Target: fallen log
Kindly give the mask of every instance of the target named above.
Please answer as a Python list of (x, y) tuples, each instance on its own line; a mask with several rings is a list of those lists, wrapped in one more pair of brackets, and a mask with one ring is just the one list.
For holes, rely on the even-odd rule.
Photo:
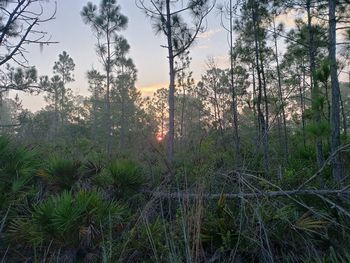
[(149, 191), (145, 192), (156, 197), (164, 198), (179, 199), (207, 199), (207, 200), (224, 198), (228, 199), (245, 198), (255, 198), (272, 197), (295, 196), (305, 195), (320, 196), (318, 195), (325, 196), (350, 195), (350, 190), (343, 191), (345, 189), (335, 190), (322, 190), (308, 189), (304, 190), (295, 190), (273, 191), (264, 191), (254, 192), (244, 193), (246, 192), (238, 193), (212, 193), (214, 194), (208, 193), (204, 194), (188, 193), (182, 191), (180, 192)]

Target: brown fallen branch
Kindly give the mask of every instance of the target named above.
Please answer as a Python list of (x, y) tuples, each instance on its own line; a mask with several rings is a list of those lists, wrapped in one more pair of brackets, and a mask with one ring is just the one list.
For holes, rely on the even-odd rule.
[(201, 198), (204, 199), (213, 200), (223, 198), (229, 199), (244, 198), (254, 198), (286, 196), (308, 195), (317, 196), (326, 196), (343, 195), (350, 194), (350, 190), (346, 191), (340, 190), (320, 190), (308, 189), (306, 190), (296, 190), (274, 191), (264, 191), (245, 193), (228, 193), (216, 194), (218, 193), (212, 194), (200, 194), (181, 192), (161, 192), (157, 191), (155, 192), (149, 191), (145, 192), (152, 195), (155, 197), (175, 199), (197, 199)]

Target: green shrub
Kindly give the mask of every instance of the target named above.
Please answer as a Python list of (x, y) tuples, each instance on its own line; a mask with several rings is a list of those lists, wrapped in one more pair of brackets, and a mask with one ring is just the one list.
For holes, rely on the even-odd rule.
[(33, 196), (36, 191), (33, 182), (34, 176), (39, 166), (39, 160), (36, 151), (26, 148), (17, 146), (11, 143), (9, 139), (0, 136), (0, 212), (6, 210), (8, 206), (12, 205), (16, 206), (24, 202), (24, 199), (29, 196)]
[(101, 174), (97, 179), (99, 184), (104, 187), (111, 187), (114, 193), (118, 198), (122, 198), (129, 197), (137, 192), (145, 183), (145, 178), (141, 172), (140, 168), (133, 162), (129, 160), (124, 159), (120, 160), (114, 162), (107, 167)]
[(102, 233), (107, 231), (112, 225), (114, 233), (117, 229), (118, 225), (123, 224), (127, 214), (126, 208), (118, 202), (105, 200), (102, 193), (97, 191), (80, 191), (75, 194), (71, 192), (65, 191), (58, 195), (53, 196), (34, 207), (30, 217), (14, 219), (11, 223), (9, 229), (8, 237), (15, 242), (23, 242), (22, 245), (36, 247), (50, 247), (53, 252), (58, 250), (63, 251), (68, 250), (77, 252), (80, 251), (99, 250), (102, 240)]
[(67, 159), (59, 157), (53, 157), (46, 163), (46, 168), (37, 174), (44, 179), (49, 185), (59, 191), (67, 190), (71, 190), (79, 179), (81, 175), (79, 170), (81, 165), (80, 162)]

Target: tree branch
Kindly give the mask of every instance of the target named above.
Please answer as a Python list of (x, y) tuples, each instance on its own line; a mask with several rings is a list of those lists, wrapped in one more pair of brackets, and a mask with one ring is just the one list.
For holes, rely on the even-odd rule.
[(323, 190), (307, 189), (305, 190), (293, 190), (271, 191), (264, 191), (244, 193), (245, 192), (235, 193), (224, 193), (204, 194), (200, 194), (181, 192), (170, 192), (154, 191), (156, 192), (149, 191), (145, 191), (145, 193), (151, 194), (157, 197), (163, 198), (178, 199), (198, 199), (200, 198), (210, 200), (214, 200), (222, 198), (231, 199), (242, 199), (247, 198), (251, 199), (254, 198), (275, 197), (296, 196), (304, 195), (321, 196), (336, 196), (342, 194), (350, 194), (350, 190), (344, 191), (342, 189), (338, 190)]

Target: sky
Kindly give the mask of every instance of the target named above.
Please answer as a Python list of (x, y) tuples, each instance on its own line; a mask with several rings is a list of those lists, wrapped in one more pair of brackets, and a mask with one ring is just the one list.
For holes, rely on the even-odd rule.
[[(100, 64), (95, 53), (96, 40), (89, 26), (83, 23), (80, 13), (82, 9), (89, 1), (85, 0), (56, 0), (56, 6), (54, 0), (50, 0), (44, 3), (45, 15), (50, 16), (56, 10), (55, 19), (44, 24), (39, 28), (51, 34), (51, 40), (59, 43), (46, 46), (42, 49), (37, 45), (29, 46), (27, 57), (30, 65), (36, 66), (39, 75), (53, 76), (52, 68), (60, 53), (66, 51), (73, 59), (76, 65), (74, 76), (76, 81), (67, 85), (76, 95), (89, 96), (86, 73), (93, 68), (100, 69)], [(121, 7), (121, 12), (128, 17), (128, 28), (124, 31), (120, 32), (128, 41), (131, 47), (129, 56), (133, 59), (138, 71), (138, 79), (136, 85), (144, 96), (151, 95), (156, 89), (168, 86), (168, 72), (167, 49), (160, 47), (165, 44), (164, 38), (154, 33), (149, 19), (136, 5), (134, 0), (119, 0), (118, 3)], [(207, 17), (206, 24), (206, 31), (200, 35), (190, 50), (192, 59), (191, 68), (195, 80), (199, 80), (206, 69), (206, 64), (209, 58), (213, 58), (218, 67), (228, 67), (228, 52), (227, 35), (220, 23), (220, 14), (216, 8)], [(21, 93), (19, 95), (25, 108), (35, 112), (46, 106), (43, 95), (36, 96)], [(283, 22), (288, 29), (294, 26), (295, 14), (291, 13), (279, 17), (277, 22)], [(282, 51), (285, 46), (284, 41), (280, 39), (279, 44)], [(101, 0), (89, 0), (97, 5)], [(217, 4), (223, 0), (216, 0)], [(16, 95), (12, 92), (11, 96)]]
[[(28, 57), (30, 65), (35, 65), (40, 75), (52, 75), (52, 68), (60, 53), (66, 51), (73, 59), (76, 65), (74, 75), (76, 81), (68, 85), (74, 93), (85, 96), (89, 96), (86, 74), (89, 69), (101, 67), (95, 52), (96, 40), (89, 26), (84, 24), (81, 18), (80, 13), (87, 0), (57, 0), (57, 6), (55, 19), (40, 27), (51, 35), (51, 40), (59, 43), (46, 46), (41, 50), (38, 45), (28, 47)], [(119, 0), (118, 2), (121, 7), (121, 12), (129, 18), (127, 30), (120, 32), (128, 41), (131, 47), (130, 56), (134, 62), (138, 71), (138, 80), (136, 85), (143, 95), (150, 95), (157, 89), (168, 85), (168, 74), (167, 53), (166, 49), (161, 47), (165, 40), (160, 36), (156, 35), (152, 29), (150, 21), (136, 5), (134, 0)], [(227, 66), (228, 58), (228, 47), (226, 34), (220, 24), (220, 17), (216, 9), (207, 18), (206, 25), (207, 31), (199, 36), (191, 51), (192, 61), (191, 68), (194, 73), (194, 78), (198, 80), (206, 69), (206, 61), (210, 58), (214, 58), (219, 66)], [(19, 94), (25, 108), (36, 112), (46, 105), (42, 95), (34, 96), (27, 94)], [(44, 4), (46, 16), (51, 15), (55, 8), (54, 1)], [(94, 4), (99, 4), (100, 0), (91, 0)]]

